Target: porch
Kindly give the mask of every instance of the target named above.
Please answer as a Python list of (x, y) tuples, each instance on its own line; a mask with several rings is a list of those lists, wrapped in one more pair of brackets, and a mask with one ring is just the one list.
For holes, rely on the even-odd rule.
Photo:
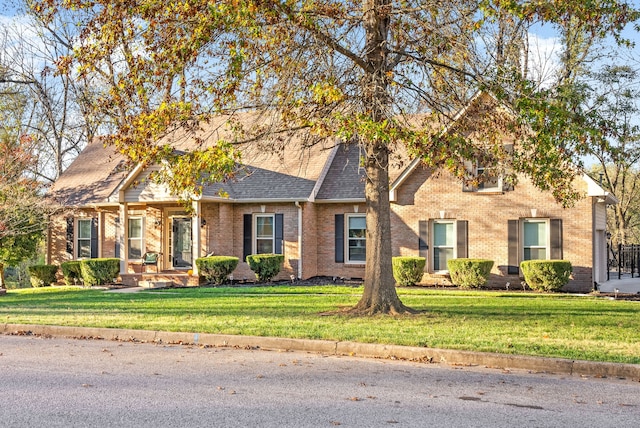
[(180, 287), (195, 286), (199, 286), (199, 277), (196, 275), (189, 275), (186, 271), (172, 270), (164, 270), (159, 272), (146, 272), (121, 274), (120, 277), (123, 285), (133, 287), (156, 288), (160, 288), (174, 286)]

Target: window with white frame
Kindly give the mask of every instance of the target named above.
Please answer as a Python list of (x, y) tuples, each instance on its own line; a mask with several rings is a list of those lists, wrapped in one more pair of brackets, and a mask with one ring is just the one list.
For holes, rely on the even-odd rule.
[(255, 254), (269, 254), (274, 253), (275, 244), (275, 218), (273, 214), (255, 214)]
[(523, 232), (523, 260), (543, 260), (548, 259), (549, 237), (549, 227), (547, 219), (526, 219), (522, 222)]
[(77, 219), (77, 258), (91, 258), (91, 241), (92, 219)]
[(491, 190), (498, 191), (502, 189), (502, 180), (500, 176), (496, 175), (494, 167), (493, 169), (485, 165), (480, 164), (480, 162), (476, 161), (476, 170), (475, 172), (478, 179), (478, 190)]
[(366, 260), (366, 216), (363, 214), (347, 214), (347, 220), (346, 224), (347, 232), (346, 246), (347, 262), (352, 263), (364, 263)]
[(128, 259), (138, 259), (142, 258), (143, 252), (143, 219), (140, 217), (132, 217), (128, 219)]
[(455, 257), (455, 247), (456, 243), (455, 230), (455, 220), (433, 220), (433, 246), (433, 271), (444, 271), (448, 270), (447, 264), (447, 260), (451, 259)]

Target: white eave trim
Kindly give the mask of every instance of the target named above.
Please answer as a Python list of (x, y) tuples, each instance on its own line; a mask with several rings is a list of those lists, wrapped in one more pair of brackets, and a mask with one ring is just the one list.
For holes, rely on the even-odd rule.
[(587, 174), (584, 172), (582, 177), (587, 184), (587, 196), (592, 197), (597, 197), (599, 202), (605, 203), (607, 205), (614, 205), (619, 203), (619, 200), (611, 193), (607, 191)]
[(323, 199), (315, 200), (314, 202), (319, 204), (322, 203), (339, 203), (354, 204), (365, 203), (367, 199), (363, 198), (351, 198), (349, 199)]
[(125, 202), (124, 194), (126, 190), (135, 180), (138, 176), (144, 169), (144, 168), (141, 164), (137, 164), (127, 175), (123, 180), (112, 193), (108, 198), (109, 201), (113, 201), (117, 194), (117, 202), (121, 203)]
[(257, 203), (262, 204), (285, 203), (308, 202), (308, 198), (302, 198), (298, 197), (294, 198), (262, 198), (242, 199), (238, 199), (219, 197), (206, 197), (201, 199), (201, 202), (208, 202), (231, 203)]

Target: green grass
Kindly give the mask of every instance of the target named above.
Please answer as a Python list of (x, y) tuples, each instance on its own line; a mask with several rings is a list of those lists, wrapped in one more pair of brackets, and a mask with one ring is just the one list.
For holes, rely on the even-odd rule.
[(397, 289), (404, 303), (423, 312), (417, 315), (394, 317), (387, 316), (359, 317), (344, 315), (323, 315), (321, 313), (355, 305), (362, 292), (362, 288), (334, 286), (312, 287), (278, 286), (274, 287), (222, 288), (194, 288), (145, 291), (137, 293), (107, 293), (103, 291), (69, 287), (11, 290), (0, 299), (0, 323), (17, 323), (143, 329), (336, 340), (405, 345), (615, 362), (640, 364), (640, 302), (609, 300), (592, 296), (407, 288)]

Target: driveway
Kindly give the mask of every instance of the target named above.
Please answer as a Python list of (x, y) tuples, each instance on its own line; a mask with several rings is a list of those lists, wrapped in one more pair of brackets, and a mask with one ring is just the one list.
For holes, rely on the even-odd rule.
[(515, 427), (636, 427), (640, 418), (640, 383), (629, 380), (568, 377), (465, 367), (452, 368), (412, 362), (318, 355), (298, 352), (283, 352), (107, 341), (0, 335), (0, 425), (7, 427), (99, 427), (106, 426), (129, 427), (391, 427)]

